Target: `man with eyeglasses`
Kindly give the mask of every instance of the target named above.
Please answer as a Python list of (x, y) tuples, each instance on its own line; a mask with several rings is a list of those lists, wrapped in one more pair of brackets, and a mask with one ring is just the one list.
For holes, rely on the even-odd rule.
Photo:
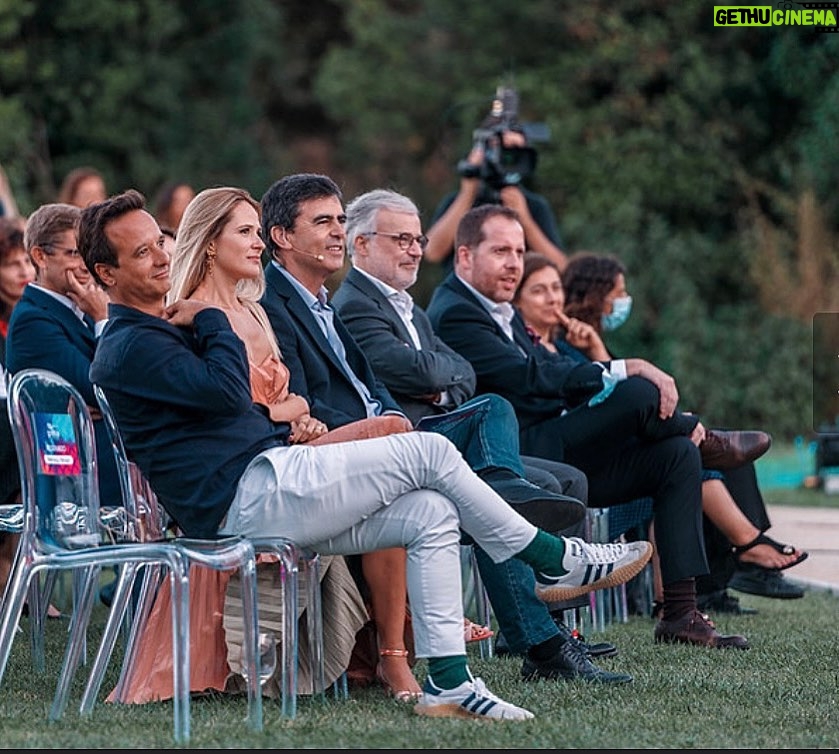
[[(7, 343), (7, 369), (11, 374), (27, 368), (42, 368), (56, 373), (71, 383), (83, 396), (94, 418), (99, 469), (100, 500), (103, 505), (118, 505), (122, 501), (115, 461), (106, 429), (99, 413), (89, 374), (98, 338), (107, 321), (108, 296), (90, 274), (77, 248), (77, 241), (81, 212), (77, 206), (61, 203), (44, 204), (29, 216), (25, 228), (24, 245), (36, 269), (36, 280), (27, 286), (10, 319)], [(103, 599), (108, 599), (107, 587)]]
[[(353, 265), (331, 300), (345, 325), (361, 347), (375, 372), (414, 424), (427, 416), (443, 416), (452, 409), (474, 400), (476, 380), (472, 365), (435, 335), (425, 311), (414, 303), (408, 291), (416, 282), (426, 238), (420, 234), (421, 222), (418, 208), (410, 198), (391, 190), (377, 189), (358, 196), (347, 205), (347, 247)], [(589, 657), (611, 655), (617, 651), (612, 643), (586, 644), (575, 639), (562, 619), (564, 610), (580, 605), (575, 602), (546, 603), (535, 595), (533, 570), (515, 563), (493, 564), (480, 548), (476, 548), (478, 567), (501, 629), (496, 649), (526, 657), (527, 677), (574, 678), (603, 681), (618, 678), (595, 668)], [(588, 494), (586, 477), (571, 465), (524, 455), (524, 465), (541, 467), (556, 477), (563, 492), (585, 500)], [(583, 535), (584, 523), (580, 522), (575, 530), (565, 530), (564, 534)]]

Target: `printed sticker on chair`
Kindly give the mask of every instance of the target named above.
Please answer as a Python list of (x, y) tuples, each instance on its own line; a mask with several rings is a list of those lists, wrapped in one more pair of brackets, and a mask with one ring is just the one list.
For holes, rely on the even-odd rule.
[(81, 470), (78, 446), (70, 416), (66, 414), (56, 414), (36, 413), (35, 418), (41, 473), (49, 475), (70, 475), (79, 474)]

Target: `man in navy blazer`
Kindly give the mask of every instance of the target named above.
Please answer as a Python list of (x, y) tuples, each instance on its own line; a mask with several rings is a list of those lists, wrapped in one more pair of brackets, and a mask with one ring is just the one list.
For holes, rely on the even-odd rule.
[[(742, 636), (722, 636), (696, 607), (695, 577), (708, 572), (701, 523), (701, 450), (705, 431), (697, 417), (676, 411), (678, 396), (673, 379), (640, 358), (618, 362), (583, 364), (534, 343), (511, 302), (523, 274), (524, 232), (515, 210), (498, 205), (483, 205), (469, 211), (458, 224), (454, 270), (435, 291), (427, 311), (437, 334), (472, 363), (477, 375), (479, 391), (501, 392), (517, 408), (523, 451), (569, 462), (583, 470), (589, 479), (589, 502), (601, 508), (648, 496), (653, 498), (656, 541), (664, 584), (664, 615), (655, 628), (655, 641), (688, 643), (719, 648), (749, 646)], [(745, 450), (720, 437), (713, 450), (726, 446), (725, 461), (741, 457)]]
[(28, 218), (25, 230), (24, 244), (36, 269), (36, 280), (27, 286), (10, 319), (7, 343), (7, 370), (12, 373), (28, 368), (47, 369), (63, 377), (81, 393), (93, 415), (96, 438), (100, 501), (102, 505), (121, 505), (121, 494), (116, 466), (107, 431), (99, 413), (89, 374), (98, 336), (107, 321), (108, 295), (92, 278), (77, 249), (77, 236), (81, 209), (71, 205), (56, 203), (42, 205)]

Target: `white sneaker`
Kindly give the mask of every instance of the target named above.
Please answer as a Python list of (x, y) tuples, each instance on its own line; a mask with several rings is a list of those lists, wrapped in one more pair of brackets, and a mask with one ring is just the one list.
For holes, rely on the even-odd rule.
[(556, 576), (536, 571), (537, 595), (546, 602), (568, 600), (595, 590), (617, 586), (626, 582), (638, 574), (650, 559), (653, 552), (652, 543), (645, 541), (622, 543), (590, 543), (576, 537), (563, 537), (566, 547), (561, 566), (568, 572), (564, 575)]
[(452, 717), (506, 720), (526, 720), (534, 718), (534, 714), (527, 710), (516, 706), (501, 699), (488, 690), (481, 678), (475, 678), (470, 676), (471, 680), (463, 683), (453, 689), (444, 690), (435, 686), (430, 678), (426, 678), (420, 702), (415, 705), (414, 710), (416, 714), (433, 717)]

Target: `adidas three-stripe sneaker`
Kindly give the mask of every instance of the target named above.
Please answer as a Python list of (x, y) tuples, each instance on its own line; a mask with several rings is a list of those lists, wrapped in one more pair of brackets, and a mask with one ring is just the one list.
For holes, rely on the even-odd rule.
[(562, 568), (568, 572), (560, 577), (543, 572), (536, 572), (536, 593), (543, 601), (550, 602), (571, 599), (595, 590), (617, 586), (624, 583), (639, 573), (650, 559), (653, 551), (652, 543), (645, 541), (622, 543), (590, 543), (576, 537), (565, 537), (565, 553), (562, 560)]
[(425, 682), (421, 699), (413, 708), (417, 714), (433, 717), (453, 717), (498, 720), (528, 720), (534, 718), (534, 714), (527, 710), (516, 706), (501, 699), (488, 690), (481, 678), (475, 678), (470, 675), (470, 680), (452, 689), (439, 689), (428, 677)]

